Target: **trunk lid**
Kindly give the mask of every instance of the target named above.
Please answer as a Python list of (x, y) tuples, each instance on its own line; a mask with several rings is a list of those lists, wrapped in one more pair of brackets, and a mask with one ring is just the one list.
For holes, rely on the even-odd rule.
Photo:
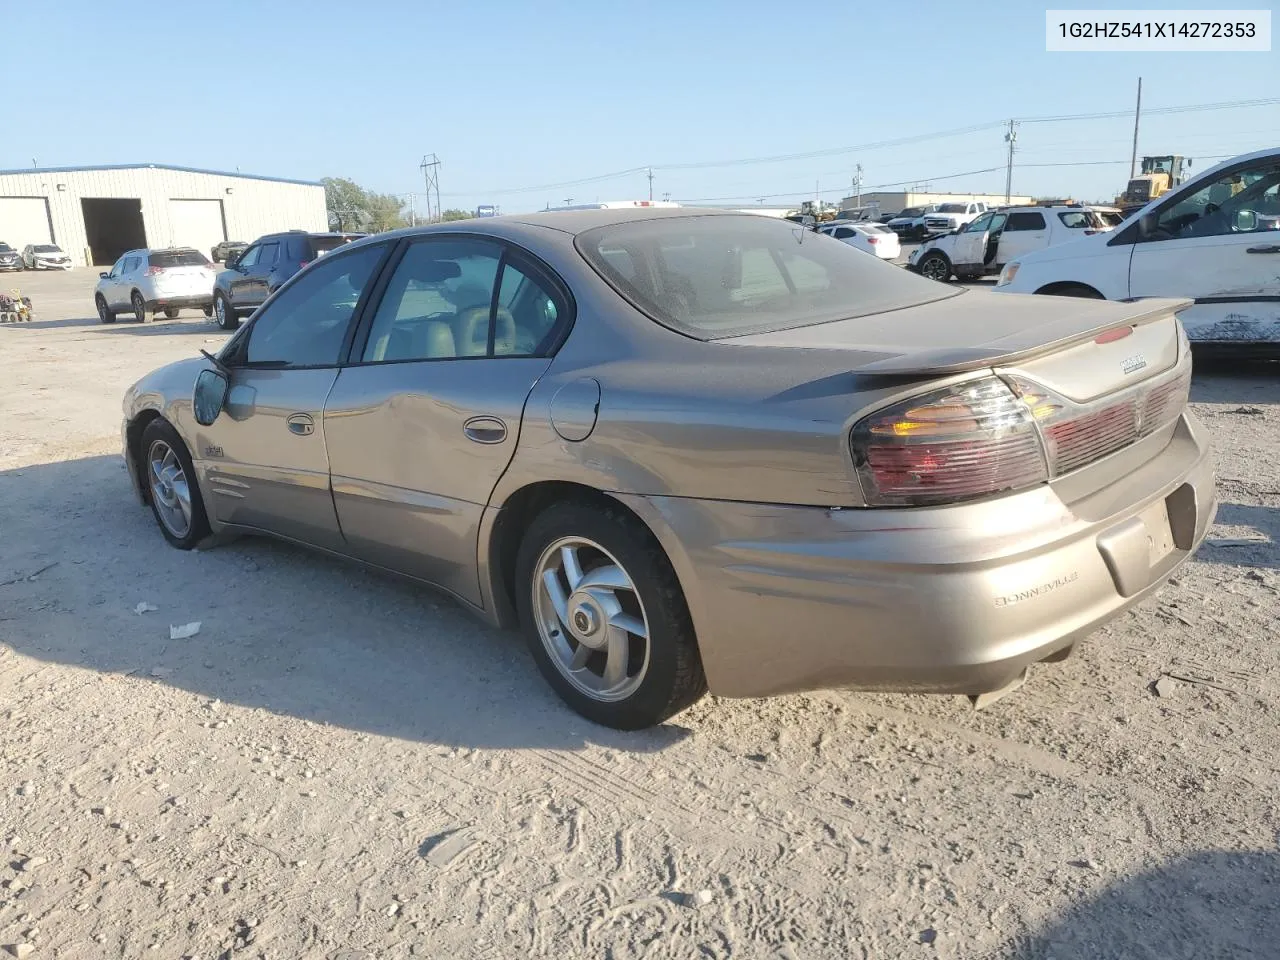
[(1171, 368), (1178, 362), (1180, 337), (1176, 313), (1192, 302), (1185, 299), (1152, 299), (1127, 303), (1062, 297), (999, 294), (969, 290), (964, 295), (901, 310), (770, 333), (748, 335), (719, 342), (752, 347), (849, 351), (850, 371), (860, 376), (912, 377), (943, 376), (984, 369), (1018, 366), (1044, 385), (1075, 401), (1086, 401), (1128, 387)]

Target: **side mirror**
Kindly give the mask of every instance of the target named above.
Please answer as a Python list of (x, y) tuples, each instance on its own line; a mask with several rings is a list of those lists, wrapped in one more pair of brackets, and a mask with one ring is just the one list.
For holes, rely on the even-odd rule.
[(108, 279), (111, 275), (107, 272), (99, 272), (99, 279)]
[(233, 253), (228, 253), (224, 260), (224, 264), (227, 269), (236, 269), (239, 261), (239, 254)]
[(219, 370), (205, 369), (198, 376), (193, 393), (193, 409), (196, 422), (203, 426), (210, 426), (217, 418), (224, 406), (229, 389), (229, 379)]
[(1238, 232), (1252, 232), (1258, 229), (1258, 217), (1255, 211), (1249, 210), (1238, 210), (1234, 216), (1234, 229)]

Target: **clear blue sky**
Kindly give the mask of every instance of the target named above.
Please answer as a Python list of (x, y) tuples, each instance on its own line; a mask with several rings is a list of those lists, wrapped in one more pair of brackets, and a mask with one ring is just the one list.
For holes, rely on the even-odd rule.
[[(1044, 52), (1044, 2), (860, 2), (652, 0), (643, 3), (389, 0), (106, 4), (67, 0), (51, 5), (14, 2), (5, 4), (3, 33), (10, 97), (4, 103), (0, 168), (130, 162), (157, 162), (307, 179), (344, 175), (381, 192), (422, 191), (419, 162), (428, 151), (439, 154), (445, 206), (497, 203), (510, 213), (559, 202), (646, 197), (649, 185), (642, 173), (592, 184), (500, 193), (653, 164), (655, 196), (683, 200), (792, 194), (776, 202), (796, 203), (820, 184), (827, 200), (840, 198), (860, 160), (867, 186), (906, 180), (930, 181), (935, 189), (1004, 192), (1003, 131), (990, 129), (915, 144), (779, 162), (679, 170), (670, 165), (830, 150), (1022, 117), (1132, 110), (1137, 76), (1144, 77), (1144, 108), (1280, 96), (1280, 53), (1090, 54)], [(1280, 145), (1280, 105), (1143, 118), (1138, 152), (1207, 157)], [(1019, 164), (1128, 160), (1132, 118), (1024, 125), (1018, 130)], [(1127, 178), (1127, 164), (1014, 168), (1014, 193), (1111, 197)], [(999, 170), (945, 181), (943, 175), (990, 167)], [(1129, 1), (1129, 8), (1176, 6)], [(1187, 7), (1230, 7), (1202, 0)]]

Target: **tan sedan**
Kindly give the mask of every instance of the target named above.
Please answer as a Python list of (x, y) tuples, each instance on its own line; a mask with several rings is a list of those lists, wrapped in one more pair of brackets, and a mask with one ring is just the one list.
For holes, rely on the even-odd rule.
[(318, 259), (276, 292), (217, 354), (171, 364), (143, 378), (124, 398), (124, 455), (137, 489), (172, 545), (189, 549), (213, 532), (261, 532), (431, 583), (494, 625), (520, 625), (542, 674), (570, 705), (596, 722), (629, 729), (661, 722), (710, 691), (741, 698), (836, 686), (977, 695), (1003, 690), (1157, 589), (1202, 541), (1215, 509), (1213, 468), (1204, 431), (1186, 408), (1192, 361), (1172, 300), (1125, 303), (993, 295), (930, 282), (785, 220), (682, 210), (587, 211), (492, 218), (373, 236)]

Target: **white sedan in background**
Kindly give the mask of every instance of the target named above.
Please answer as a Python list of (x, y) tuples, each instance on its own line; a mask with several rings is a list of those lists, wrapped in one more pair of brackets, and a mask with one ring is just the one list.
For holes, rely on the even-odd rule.
[(826, 234), (881, 259), (894, 260), (899, 256), (901, 251), (899, 238), (896, 233), (885, 226), (872, 221), (852, 223), (839, 221), (819, 227), (819, 232)]

